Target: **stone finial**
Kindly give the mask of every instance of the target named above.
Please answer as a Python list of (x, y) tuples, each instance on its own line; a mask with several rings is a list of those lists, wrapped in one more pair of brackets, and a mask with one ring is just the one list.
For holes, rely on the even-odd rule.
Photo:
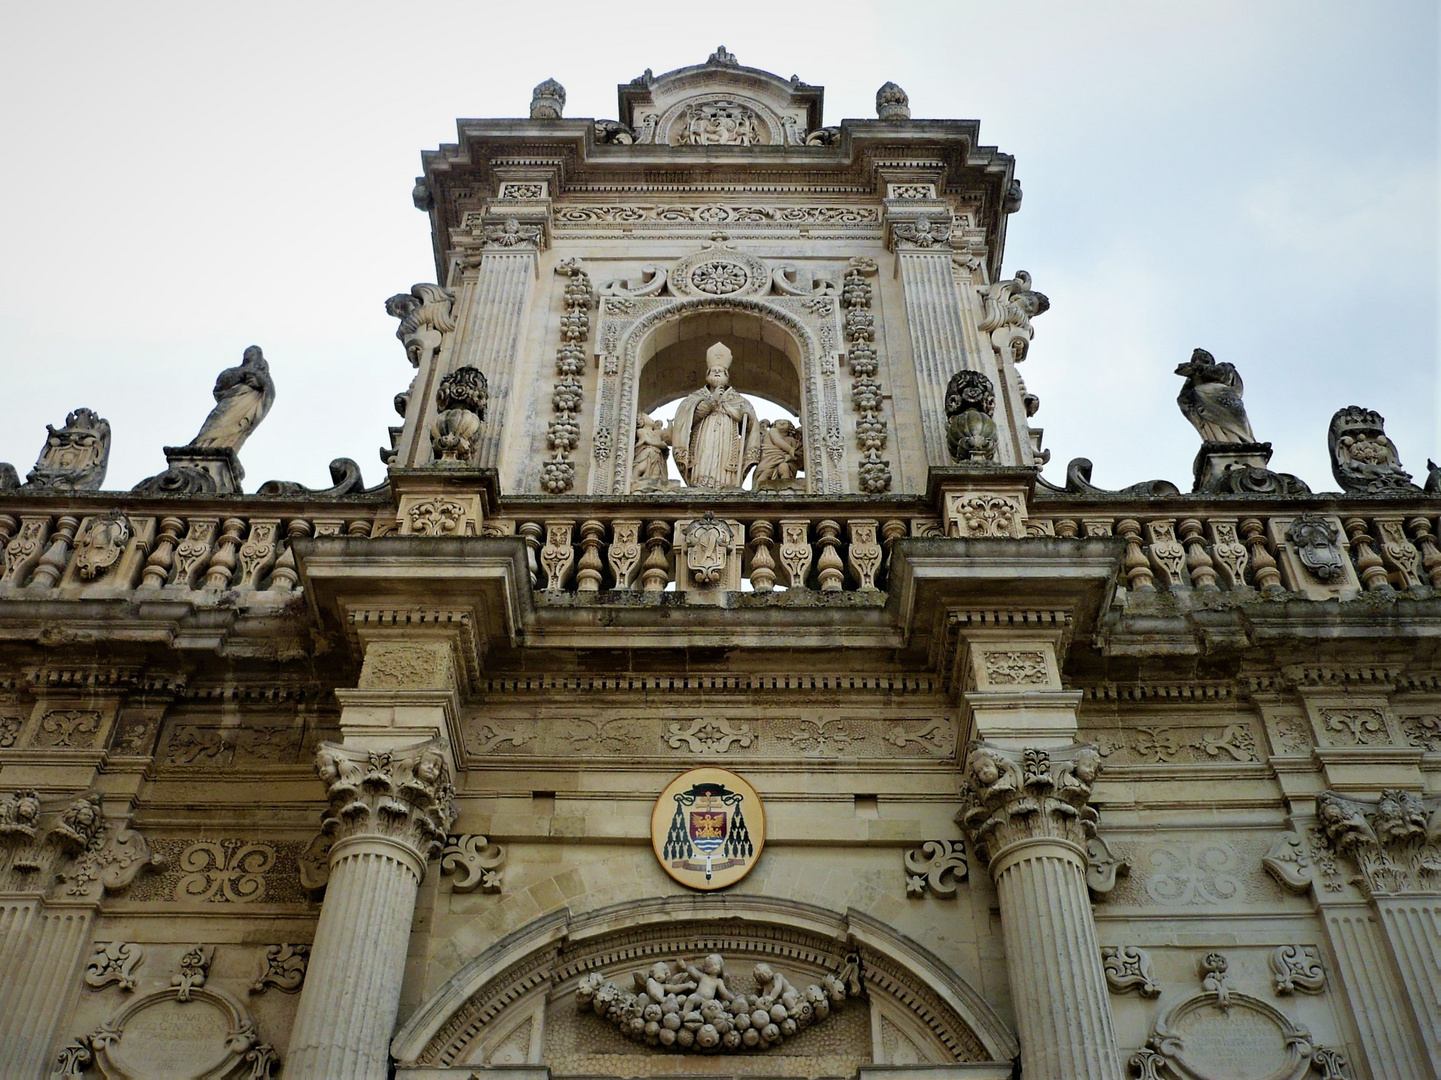
[(968, 370), (955, 373), (948, 383), (945, 399), (945, 409), (947, 417), (947, 446), (952, 459), (962, 464), (979, 464), (996, 460), (998, 444), (997, 428), (992, 418), (995, 406), (995, 393), (990, 378), (981, 372)]
[(451, 372), (443, 378), (437, 390), (436, 401), (439, 413), (431, 431), (432, 449), (436, 461), (465, 465), (470, 463), (475, 453), (475, 441), (485, 420), (489, 394), (487, 378), (480, 370), (472, 366), (464, 366)]
[(26, 477), (28, 486), (71, 492), (99, 490), (106, 472), (112, 432), (109, 423), (91, 409), (80, 408), (68, 413), (63, 427), (59, 429), (47, 424), (48, 437), (35, 466)]
[(566, 98), (565, 88), (553, 78), (544, 81), (534, 88), (530, 109), (530, 118), (541, 120), (561, 120)]
[(708, 58), (706, 62), (707, 66), (740, 67), (738, 60), (734, 54), (728, 51), (724, 45), (720, 45)]
[(876, 94), (876, 105), (878, 118), (883, 121), (909, 120), (911, 116), (908, 94), (894, 82), (888, 81), (879, 88)]
[(1378, 412), (1353, 405), (1342, 408), (1333, 415), (1328, 430), (1328, 447), (1333, 475), (1346, 493), (1374, 494), (1392, 492), (1414, 492), (1416, 488), (1409, 473), (1403, 469), (1395, 445), (1384, 432), (1384, 419)]

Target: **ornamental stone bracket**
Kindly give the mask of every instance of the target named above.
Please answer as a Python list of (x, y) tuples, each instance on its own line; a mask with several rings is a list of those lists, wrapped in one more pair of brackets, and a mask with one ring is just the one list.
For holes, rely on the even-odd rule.
[(931, 467), (928, 483), (928, 497), (939, 511), (946, 536), (954, 537), (989, 537), (1019, 539), (1027, 537), (1028, 505), (1034, 493), (1036, 470), (982, 465)]

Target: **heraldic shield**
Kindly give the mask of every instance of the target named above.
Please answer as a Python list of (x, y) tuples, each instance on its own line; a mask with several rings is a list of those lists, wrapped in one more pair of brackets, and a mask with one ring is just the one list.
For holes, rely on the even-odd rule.
[(688, 771), (671, 782), (658, 798), (652, 820), (652, 841), (659, 861), (670, 876), (686, 886), (701, 890), (721, 889), (742, 879), (758, 859), (764, 844), (765, 825), (764, 810), (757, 792), (741, 777), (724, 769), (708, 767)]

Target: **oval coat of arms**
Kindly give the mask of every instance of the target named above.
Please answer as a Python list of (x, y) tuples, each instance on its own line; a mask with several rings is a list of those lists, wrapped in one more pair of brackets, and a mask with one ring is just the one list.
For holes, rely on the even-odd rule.
[(765, 813), (758, 794), (743, 778), (727, 770), (714, 767), (702, 767), (682, 773), (666, 787), (657, 800), (652, 817), (652, 842), (657, 857), (668, 874), (683, 885), (698, 890), (717, 890), (733, 884), (745, 876), (759, 859), (765, 840)]

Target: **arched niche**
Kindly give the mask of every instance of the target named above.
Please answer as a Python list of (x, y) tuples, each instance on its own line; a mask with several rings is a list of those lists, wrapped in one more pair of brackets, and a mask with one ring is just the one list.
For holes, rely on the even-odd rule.
[(864, 996), (845, 1006), (850, 1043), (825, 1052), (847, 1058), (845, 1068), (833, 1060), (830, 1067), (851, 1075), (857, 1065), (868, 1063), (974, 1065), (978, 1075), (996, 1076), (985, 1064), (1009, 1063), (1018, 1051), (1014, 1036), (974, 989), (925, 948), (861, 912), (838, 913), (791, 901), (743, 895), (655, 897), (575, 916), (562, 908), (506, 936), (463, 966), (414, 1013), (392, 1042), (392, 1053), (402, 1070), (486, 1064), (545, 1064), (557, 1075), (596, 1073), (573, 1053), (578, 1040), (587, 1040), (608, 1061), (600, 1071), (612, 1075), (734, 1074), (741, 1057), (771, 1076), (811, 1075), (827, 1029), (820, 1025), (794, 1036), (788, 1054), (770, 1051), (720, 1055), (683, 1054), (627, 1041), (578, 1004), (575, 989), (582, 976), (596, 971), (618, 984), (655, 961), (719, 951), (726, 958), (728, 974), (745, 972), (762, 959), (798, 981), (839, 970), (849, 952), (859, 953)]
[[(602, 407), (597, 414), (597, 445), (610, 448), (615, 430), (613, 462), (597, 460), (592, 469), (597, 481), (596, 493), (629, 493), (637, 414), (668, 400), (688, 394), (704, 384), (704, 351), (718, 339), (732, 349), (731, 384), (740, 391), (769, 399), (798, 415), (803, 436), (808, 490), (817, 493), (839, 492), (843, 446), (839, 424), (839, 402), (833, 369), (822, 373), (818, 346), (809, 329), (789, 312), (753, 298), (684, 299), (658, 308), (630, 325), (618, 345), (619, 358), (614, 389), (602, 388)], [(614, 394), (614, 407), (606, 408), (607, 394)]]

